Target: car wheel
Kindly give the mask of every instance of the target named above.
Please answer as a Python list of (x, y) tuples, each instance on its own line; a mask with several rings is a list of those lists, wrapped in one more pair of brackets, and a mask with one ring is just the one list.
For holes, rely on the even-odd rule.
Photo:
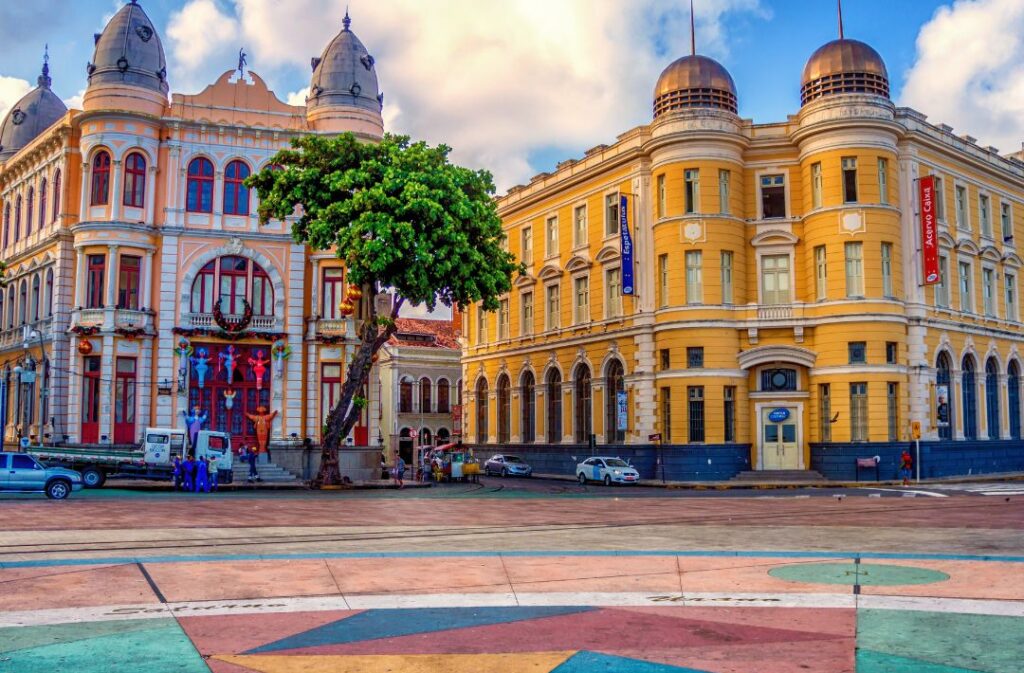
[(70, 485), (67, 481), (58, 479), (50, 482), (46, 487), (46, 494), (49, 499), (59, 500), (67, 498), (71, 491)]
[(578, 475), (578, 481), (580, 485), (585, 485), (587, 481), (585, 474), (581, 471)]
[(98, 488), (103, 486), (105, 482), (105, 474), (101, 469), (94, 467), (88, 467), (81, 471), (84, 488)]
[(501, 474), (501, 475), (503, 478), (507, 478), (509, 473), (508, 472), (507, 468), (503, 468)]
[(610, 475), (606, 475), (604, 478), (604, 485), (606, 486), (610, 486), (612, 485), (612, 481)]

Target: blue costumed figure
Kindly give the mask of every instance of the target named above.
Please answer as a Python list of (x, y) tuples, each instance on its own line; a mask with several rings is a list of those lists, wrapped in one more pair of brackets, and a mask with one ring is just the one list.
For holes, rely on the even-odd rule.
[(208, 477), (208, 468), (207, 461), (204, 457), (197, 460), (197, 474), (194, 486), (194, 491), (197, 492), (203, 491), (208, 493), (210, 488)]
[(198, 433), (206, 423), (208, 419), (208, 415), (205, 410), (201, 411), (199, 406), (195, 406), (191, 415), (184, 411), (182, 413), (185, 419), (192, 449), (195, 451)]
[(182, 466), (180, 456), (175, 456), (173, 462), (173, 481), (175, 490), (179, 490), (182, 485)]
[(210, 490), (217, 491), (219, 485), (218, 462), (212, 459), (209, 459), (209, 484)]
[(219, 368), (222, 364), (227, 371), (226, 381), (229, 383), (233, 383), (233, 376), (238, 357), (235, 347), (232, 345), (228, 345), (225, 351), (220, 353), (218, 357), (218, 366)]
[(193, 489), (193, 477), (195, 465), (192, 455), (190, 454), (183, 463), (183, 471), (184, 491), (190, 491)]
[(207, 349), (201, 347), (196, 350), (196, 355), (191, 357), (190, 360), (195, 370), (197, 378), (197, 384), (200, 389), (204, 388), (206, 376), (209, 370), (209, 359)]

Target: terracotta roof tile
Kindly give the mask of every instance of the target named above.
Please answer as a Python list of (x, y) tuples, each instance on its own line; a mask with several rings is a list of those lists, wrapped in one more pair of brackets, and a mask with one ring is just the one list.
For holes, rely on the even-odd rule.
[(439, 348), (459, 350), (458, 335), (451, 321), (413, 318), (398, 318), (396, 322), (399, 330), (390, 338), (389, 343), (393, 345), (429, 348)]

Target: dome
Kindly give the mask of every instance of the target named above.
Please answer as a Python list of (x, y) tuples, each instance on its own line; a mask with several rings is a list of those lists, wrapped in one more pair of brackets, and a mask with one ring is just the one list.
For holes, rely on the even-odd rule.
[(104, 85), (126, 85), (156, 92), (165, 97), (168, 92), (166, 61), (161, 41), (151, 21), (136, 0), (132, 0), (120, 9), (108, 23), (102, 33), (95, 35), (95, 49), (92, 61), (87, 67), (89, 88)]
[(726, 110), (733, 113), (737, 113), (737, 100), (735, 84), (727, 70), (717, 61), (701, 55), (689, 55), (674, 61), (661, 73), (654, 92), (654, 117), (675, 110), (693, 108), (709, 108)]
[(311, 64), (313, 69), (307, 106), (310, 111), (318, 107), (339, 106), (359, 108), (378, 115), (382, 109), (383, 97), (379, 92), (374, 59), (350, 28), (351, 21), (347, 14), (343, 21), (344, 28), (329, 44), (320, 57), (312, 59)]
[(842, 38), (825, 44), (812, 54), (803, 71), (800, 103), (804, 105), (823, 96), (856, 93), (889, 97), (889, 83), (886, 66), (880, 55), (871, 46), (856, 40)]
[(37, 86), (23, 97), (13, 106), (0, 125), (0, 161), (5, 160), (27, 145), (66, 114), (67, 108), (60, 98), (50, 90), (51, 82), (49, 75), (48, 63), (44, 62), (43, 70), (37, 81)]

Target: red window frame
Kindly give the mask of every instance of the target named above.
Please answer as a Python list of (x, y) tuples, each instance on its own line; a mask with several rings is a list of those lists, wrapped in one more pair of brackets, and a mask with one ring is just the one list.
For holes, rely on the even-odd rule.
[(45, 177), (40, 181), (39, 198), (39, 218), (38, 227), (41, 231), (46, 223), (47, 199), (47, 190), (48, 184)]
[(219, 300), (224, 302), (221, 306), (221, 311), (228, 315), (242, 315), (244, 307), (242, 300), (248, 298), (248, 276), (249, 260), (243, 257), (231, 256), (220, 257), (219, 270)]
[(191, 299), (191, 313), (205, 313), (212, 312), (216, 301), (216, 259), (209, 262), (201, 269), (193, 283)]
[(102, 308), (104, 305), (104, 285), (106, 269), (106, 257), (103, 255), (89, 255), (87, 261), (87, 283), (86, 304), (85, 308)]
[(25, 232), (26, 238), (31, 232), (32, 222), (34, 214), (34, 209), (35, 191), (34, 187), (30, 186), (27, 191), (26, 212), (26, 225)]
[(252, 264), (253, 276), (251, 303), (254, 315), (267, 316), (273, 315), (274, 311), (274, 293), (270, 278), (264, 269), (253, 261)]
[(48, 269), (46, 277), (46, 294), (45, 298), (46, 308), (46, 313), (47, 317), (52, 316), (53, 312), (53, 288), (54, 278), (52, 269)]
[(342, 365), (339, 363), (325, 363), (321, 365), (321, 424), (326, 423), (329, 412), (340, 401), (342, 378)]
[(85, 356), (83, 360), (83, 387), (81, 417), (81, 443), (97, 443), (99, 438), (100, 390), (101, 356)]
[(187, 174), (186, 211), (197, 213), (212, 213), (214, 171), (212, 162), (204, 157), (199, 157), (192, 160), (189, 164)]
[(52, 220), (56, 221), (59, 217), (60, 213), (61, 191), (61, 170), (57, 169), (54, 175), (53, 182), (53, 209)]
[(250, 174), (250, 168), (246, 163), (240, 160), (234, 160), (228, 164), (225, 170), (224, 191), (224, 214), (245, 216), (249, 215), (249, 189), (242, 183)]
[(110, 173), (111, 165), (110, 155), (105, 151), (101, 151), (94, 157), (93, 161), (91, 187), (91, 200), (90, 202), (92, 206), (105, 206), (109, 204)]
[(119, 261), (118, 299), (117, 308), (121, 309), (138, 310), (140, 305), (140, 298), (139, 294), (141, 269), (141, 258), (137, 256), (121, 255)]
[(326, 319), (337, 319), (341, 317), (339, 305), (344, 299), (344, 269), (340, 267), (327, 267), (322, 270), (321, 282), (322, 290), (322, 316)]
[(146, 175), (146, 161), (142, 154), (135, 152), (129, 154), (125, 162), (123, 205), (130, 207), (140, 208), (144, 207), (145, 199)]

